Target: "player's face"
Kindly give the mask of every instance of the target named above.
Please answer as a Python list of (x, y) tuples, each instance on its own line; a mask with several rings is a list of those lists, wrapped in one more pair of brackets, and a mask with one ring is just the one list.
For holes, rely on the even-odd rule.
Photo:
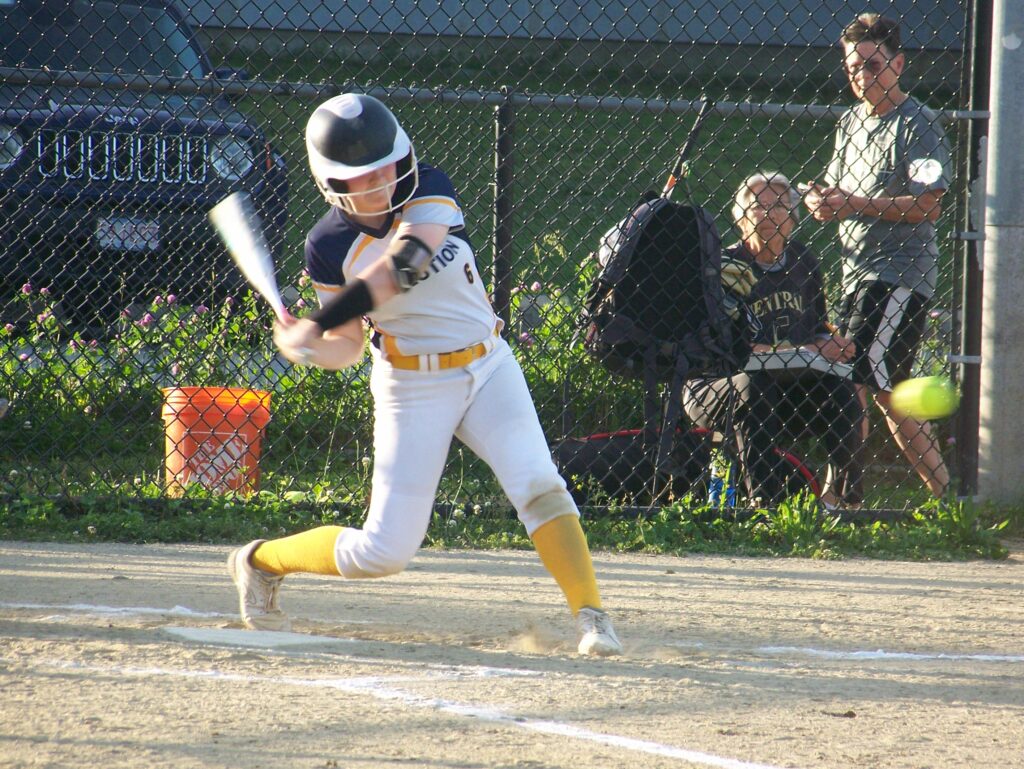
[(850, 43), (844, 45), (844, 67), (851, 84), (851, 88), (856, 98), (874, 105), (884, 102), (897, 87), (899, 78), (905, 62), (903, 54), (893, 54), (883, 45), (870, 41), (863, 41), (855, 45)]
[(753, 189), (754, 197), (746, 210), (747, 230), (764, 242), (778, 235), (788, 240), (794, 226), (793, 216), (789, 203), (789, 190), (782, 185), (760, 184)]
[(392, 163), (383, 167), (346, 181), (346, 194), (354, 212), (358, 215), (373, 215), (388, 210), (391, 206), (391, 200), (397, 184), (397, 175), (396, 164)]

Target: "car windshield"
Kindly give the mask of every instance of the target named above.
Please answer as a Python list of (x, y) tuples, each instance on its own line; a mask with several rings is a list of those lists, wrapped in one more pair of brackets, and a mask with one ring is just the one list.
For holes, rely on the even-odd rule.
[(203, 76), (203, 61), (186, 31), (162, 5), (143, 2), (128, 3), (99, 0), (73, 0), (69, 3), (52, 0), (0, 0), (0, 66), (58, 70), (90, 71), (199, 78)]

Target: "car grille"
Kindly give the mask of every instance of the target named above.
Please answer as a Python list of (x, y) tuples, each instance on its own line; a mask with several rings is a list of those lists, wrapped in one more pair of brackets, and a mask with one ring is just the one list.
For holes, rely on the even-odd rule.
[(47, 178), (109, 180), (129, 182), (199, 184), (206, 181), (208, 172), (208, 139), (199, 136), (143, 134), (123, 132), (85, 132), (69, 130), (43, 130), (38, 133), (36, 143), (38, 172)]

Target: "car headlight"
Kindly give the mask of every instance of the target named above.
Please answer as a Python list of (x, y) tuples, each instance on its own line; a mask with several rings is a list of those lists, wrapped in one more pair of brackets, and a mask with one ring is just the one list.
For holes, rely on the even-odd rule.
[(11, 126), (6, 124), (0, 123), (0, 170), (5, 170), (13, 165), (24, 148), (24, 142), (15, 129)]
[(247, 174), (253, 168), (255, 161), (254, 154), (249, 144), (245, 141), (229, 135), (216, 138), (210, 145), (210, 162), (216, 174), (223, 179), (233, 181), (238, 180)]

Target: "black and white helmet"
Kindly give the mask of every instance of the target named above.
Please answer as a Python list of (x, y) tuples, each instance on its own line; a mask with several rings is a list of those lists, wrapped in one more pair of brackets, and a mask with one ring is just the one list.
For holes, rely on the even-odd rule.
[[(350, 213), (356, 213), (352, 198), (357, 196), (347, 192), (347, 181), (396, 162), (397, 182), (391, 196), (391, 206), (381, 211), (358, 211), (362, 214), (386, 214), (399, 208), (411, 198), (418, 184), (417, 162), (411, 141), (389, 109), (377, 99), (367, 95), (348, 93), (330, 98), (316, 109), (308, 121), (305, 134), (307, 151), (313, 176), (326, 201)], [(379, 188), (358, 193), (362, 195), (378, 192)]]

